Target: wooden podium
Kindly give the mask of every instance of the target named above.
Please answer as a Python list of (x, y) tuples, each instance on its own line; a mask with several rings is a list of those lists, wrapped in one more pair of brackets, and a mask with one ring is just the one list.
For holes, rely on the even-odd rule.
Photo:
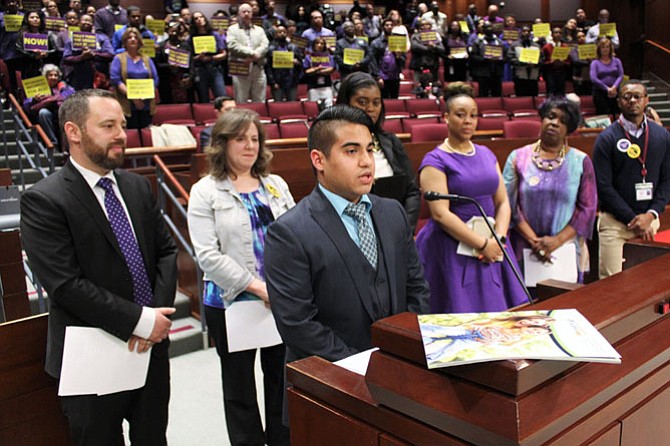
[(557, 361), (500, 361), (432, 370), (427, 370), (416, 316), (406, 312), (377, 322), (372, 326), (373, 344), (381, 349), (373, 354), (365, 378), (317, 357), (306, 358), (288, 365), (287, 378), (293, 385), (288, 396), (292, 445), (454, 445), (471, 444), (494, 445), (628, 445), (661, 444), (670, 441), (670, 423), (666, 420), (670, 401), (670, 318), (664, 314), (662, 304), (670, 300), (670, 255), (665, 255), (606, 279), (523, 309), (577, 309), (594, 324), (623, 357), (620, 365)]

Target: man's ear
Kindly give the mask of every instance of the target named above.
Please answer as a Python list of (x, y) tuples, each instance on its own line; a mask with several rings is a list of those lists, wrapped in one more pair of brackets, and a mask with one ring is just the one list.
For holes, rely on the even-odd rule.
[(76, 143), (81, 143), (81, 129), (77, 125), (70, 121), (67, 121), (64, 125), (64, 131), (68, 140), (68, 141)]
[(326, 157), (324, 153), (317, 149), (312, 149), (310, 152), (310, 157), (312, 164), (317, 171), (319, 172), (323, 172), (324, 168), (323, 167), (324, 161)]

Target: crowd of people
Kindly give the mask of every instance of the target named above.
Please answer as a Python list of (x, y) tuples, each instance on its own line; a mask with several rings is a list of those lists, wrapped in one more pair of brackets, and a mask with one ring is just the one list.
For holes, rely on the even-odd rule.
[[(140, 21), (140, 10), (128, 7), (128, 22), (115, 30), (114, 20), (127, 13), (113, 0), (105, 9), (79, 19), (82, 29), (110, 30), (111, 37), (98, 31), (95, 37), (107, 51), (69, 47), (68, 66), (86, 62), (92, 71), (76, 73), (77, 82), (94, 82), (76, 90), (64, 81), (58, 64), (39, 64), (52, 53), (29, 60), (46, 75), (55, 97), (32, 97), (28, 105), (43, 119), (54, 119), (50, 104), (57, 104), (71, 156), (65, 167), (23, 194), (21, 228), (27, 256), (51, 298), (48, 373), (59, 378), (65, 325), (89, 325), (105, 329), (139, 352), (152, 351), (146, 386), (120, 395), (63, 397), (63, 407), (77, 444), (110, 444), (118, 440), (122, 418), (130, 419), (132, 441), (165, 444), (169, 382), (166, 348), (176, 278), (176, 249), (152, 199), (148, 182), (116, 169), (123, 164), (124, 124), (142, 127), (149, 122), (156, 99), (129, 97), (128, 79), (150, 79), (153, 86), (169, 77), (172, 101), (216, 97), (217, 122), (200, 136), (209, 164), (209, 173), (192, 186), (188, 208), (188, 230), (204, 280), (204, 316), (220, 358), (226, 422), (232, 444), (289, 444), (289, 432), (284, 423), (284, 363), (316, 354), (333, 362), (372, 347), (370, 327), (376, 320), (406, 311), (422, 313), (503, 311), (523, 304), (528, 298), (514, 271), (531, 261), (551, 266), (564, 246), (573, 250), (574, 281), (582, 281), (590, 263), (587, 242), (596, 227), (600, 237), (600, 277), (621, 271), (623, 243), (633, 237), (653, 238), (670, 195), (670, 133), (646, 117), (648, 93), (641, 81), (619, 79), (615, 52), (619, 38), (601, 38), (592, 28), (607, 23), (609, 15), (601, 11), (598, 24), (588, 22), (582, 12), (540, 41), (527, 26), (515, 31), (513, 17), (499, 17), (495, 6), (480, 20), (474, 7), (452, 22), (433, 5), (418, 4), (412, 16), (393, 11), (382, 19), (371, 6), (355, 5), (338, 28), (325, 25), (338, 22), (326, 11), (297, 9), (295, 21), (276, 14), (272, 0), (265, 5), (265, 17), (256, 1), (240, 4), (223, 35), (204, 14), (170, 3), (171, 13), (154, 59), (141, 50), (153, 39)], [(270, 172), (271, 151), (265, 146), (265, 131), (256, 112), (236, 107), (235, 102), (264, 101), (266, 81), (275, 100), (294, 100), (296, 84), (306, 77), (314, 98), (333, 103), (332, 75), (337, 70), (342, 76), (335, 105), (326, 107), (310, 125), (307, 151), (318, 183), (311, 194), (296, 204), (284, 179)], [(395, 96), (407, 56), (388, 42), (394, 34), (411, 52), (416, 83), (434, 83), (442, 59), (450, 83), (443, 90), (448, 137), (425, 156), (416, 175), (400, 139), (384, 130), (384, 99)], [(535, 94), (540, 73), (553, 90), (541, 107), (539, 140), (512, 151), (503, 167), (487, 145), (473, 142), (479, 116), (472, 86), (462, 81), (475, 77), (483, 94), (499, 94), (498, 82), (509, 74), (524, 93)], [(574, 47), (560, 61), (551, 59), (557, 48), (593, 35), (598, 49), (588, 69), (594, 91), (617, 118), (596, 140), (592, 158), (567, 142), (582, 120), (578, 106), (563, 96), (569, 66), (586, 86), (585, 64), (573, 63)], [(265, 396), (265, 424), (258, 409), (253, 365), (258, 349), (231, 350), (226, 315), (240, 301), (269, 307), (283, 342), (260, 348)], [(477, 200), (485, 215), (470, 201), (429, 201), (429, 222), (415, 233), (421, 206), (420, 190)], [(529, 63), (518, 48), (537, 48), (539, 63)], [(236, 97), (225, 96), (226, 61)], [(98, 75), (97, 63), (110, 64), (109, 76)], [(89, 88), (107, 80), (114, 92)], [(38, 20), (27, 11), (28, 26), (38, 29)], [(171, 53), (191, 54), (189, 66)], [(296, 43), (299, 28), (307, 46)], [(160, 414), (146, 423), (147, 412)], [(464, 34), (460, 21), (473, 29)]]
[[(429, 3), (409, 2), (405, 11), (377, 8), (370, 3), (336, 12), (328, 5), (290, 7), (285, 16), (276, 12), (274, 1), (254, 0), (217, 11), (210, 17), (181, 5), (167, 5), (164, 20), (144, 15), (138, 6), (120, 7), (120, 0), (108, 0), (106, 7), (83, 9), (80, 0), (71, 0), (62, 12), (63, 3), (45, 0), (42, 10), (21, 10), (19, 0), (3, 0), (3, 12), (0, 16), (0, 58), (6, 63), (14, 89), (20, 87), (13, 74), (20, 70), (23, 79), (41, 75), (45, 63), (60, 67), (63, 81), (76, 90), (91, 88), (112, 88), (122, 100), (130, 128), (142, 128), (150, 124), (155, 102), (140, 99), (126, 100), (126, 79), (153, 79), (160, 103), (208, 102), (226, 94), (226, 85), (233, 85), (233, 98), (239, 103), (272, 100), (296, 100), (298, 84), (307, 84), (308, 99), (332, 106), (335, 82), (353, 72), (369, 73), (376, 81), (384, 98), (397, 98), (401, 80), (413, 80), (417, 96), (439, 92), (442, 82), (477, 81), (480, 96), (501, 96), (503, 81), (513, 81), (516, 96), (537, 96), (539, 80), (546, 80), (547, 94), (565, 95), (567, 82), (572, 82), (577, 95), (593, 95), (598, 114), (616, 114), (616, 89), (623, 79), (623, 68), (615, 53), (620, 43), (617, 32), (599, 35), (600, 25), (610, 23), (608, 10), (601, 10), (597, 22), (587, 19), (582, 9), (576, 10), (574, 18), (542, 35), (534, 33), (530, 25), (518, 26), (514, 15), (501, 16), (497, 5), (490, 5), (486, 16), (480, 17), (474, 4), (465, 12), (448, 19), (436, 1)], [(24, 44), (24, 35), (45, 37), (45, 43), (38, 48)], [(582, 51), (585, 44), (596, 44), (595, 52)], [(85, 43), (80, 33), (90, 33)], [(58, 135), (49, 135), (54, 143)]]

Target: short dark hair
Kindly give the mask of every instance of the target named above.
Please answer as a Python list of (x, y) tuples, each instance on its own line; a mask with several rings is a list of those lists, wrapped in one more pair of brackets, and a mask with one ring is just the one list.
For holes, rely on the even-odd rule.
[(337, 130), (341, 125), (349, 123), (358, 124), (365, 126), (369, 129), (371, 133), (374, 131), (374, 125), (368, 115), (363, 111), (357, 108), (344, 104), (340, 104), (324, 109), (316, 118), (309, 130), (308, 137), (308, 147), (310, 151), (315, 149), (322, 151), (327, 158), (330, 154), (331, 149), (337, 139)]
[(256, 178), (268, 175), (272, 152), (265, 145), (266, 136), (264, 127), (257, 113), (251, 110), (239, 108), (235, 108), (220, 116), (213, 127), (209, 146), (204, 149), (208, 161), (210, 165), (210, 173), (214, 178), (221, 180), (233, 176), (227, 155), (227, 142), (248, 129), (250, 125), (255, 125), (258, 132), (259, 142), (259, 154), (251, 169), (251, 174)]
[(94, 97), (105, 98), (116, 100), (114, 94), (107, 90), (97, 89), (87, 89), (77, 91), (67, 98), (60, 107), (58, 117), (61, 129), (67, 121), (71, 122), (83, 129), (87, 118), (89, 114), (89, 99)]
[(578, 127), (581, 121), (581, 114), (578, 104), (562, 96), (550, 96), (542, 103), (539, 109), (540, 117), (543, 119), (549, 116), (551, 110), (556, 109), (563, 111), (565, 118), (565, 124), (569, 134), (573, 133)]
[(646, 86), (641, 80), (637, 79), (630, 79), (625, 81), (621, 82), (618, 88), (618, 94), (621, 94), (621, 92), (625, 86), (630, 85), (639, 85), (643, 87), (645, 93), (645, 97), (648, 93), (648, 91)]
[(457, 97), (465, 96), (474, 99), (474, 88), (469, 84), (462, 82), (451, 82), (445, 87), (443, 91), (445, 103), (445, 111), (449, 112), (451, 104)]
[(139, 6), (131, 5), (126, 8), (127, 13), (129, 14), (132, 12), (141, 12), (141, 8)]
[[(360, 89), (373, 87), (379, 89), (379, 85), (375, 79), (370, 74), (363, 72), (354, 72), (345, 77), (340, 84), (337, 100), (338, 105), (339, 104), (349, 105), (351, 99), (356, 93)], [(377, 122), (373, 123), (377, 131), (382, 131), (385, 118), (385, 111), (384, 102), (382, 98), (381, 105), (381, 111)]]
[(214, 109), (219, 110), (219, 111), (223, 108), (223, 103), (227, 101), (234, 101), (233, 97), (227, 96), (220, 96), (215, 99), (213, 103)]

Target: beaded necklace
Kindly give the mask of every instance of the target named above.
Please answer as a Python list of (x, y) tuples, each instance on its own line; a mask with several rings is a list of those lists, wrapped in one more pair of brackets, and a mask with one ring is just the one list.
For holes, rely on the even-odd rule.
[(564, 161), (567, 148), (567, 144), (564, 144), (560, 151), (558, 155), (555, 159), (545, 159), (541, 158), (540, 154), (541, 148), (541, 142), (539, 139), (533, 151), (532, 159), (536, 166), (541, 170), (547, 171), (551, 171), (561, 166)]

